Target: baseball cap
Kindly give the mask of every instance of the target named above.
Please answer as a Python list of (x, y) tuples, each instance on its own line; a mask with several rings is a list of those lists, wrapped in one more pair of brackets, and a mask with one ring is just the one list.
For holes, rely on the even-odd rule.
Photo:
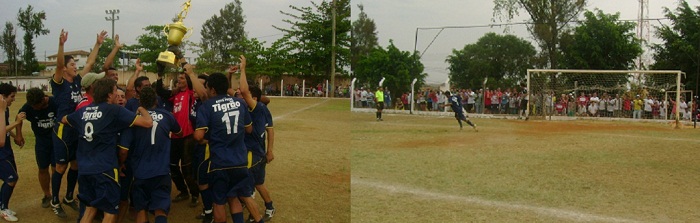
[(105, 74), (104, 72), (98, 73), (100, 74), (91, 72), (83, 76), (81, 82), (81, 86), (84, 88), (88, 87), (92, 84), (97, 80), (102, 78), (106, 75)]

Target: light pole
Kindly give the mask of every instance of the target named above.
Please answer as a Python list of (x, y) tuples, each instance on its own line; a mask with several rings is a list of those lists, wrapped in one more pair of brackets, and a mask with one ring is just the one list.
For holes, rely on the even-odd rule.
[(116, 16), (115, 18), (115, 14), (119, 14), (120, 10), (118, 9), (113, 9), (111, 10), (105, 10), (106, 14), (111, 14), (111, 18), (109, 17), (105, 17), (106, 21), (111, 21), (112, 23), (112, 33), (111, 31), (112, 36), (112, 40), (114, 40), (114, 24), (116, 20), (119, 20), (119, 16)]

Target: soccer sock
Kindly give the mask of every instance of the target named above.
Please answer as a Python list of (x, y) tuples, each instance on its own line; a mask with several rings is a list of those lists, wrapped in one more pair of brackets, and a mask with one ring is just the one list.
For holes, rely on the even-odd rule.
[(378, 112), (378, 115), (381, 120), (382, 117), (382, 113), (380, 112)]
[(59, 204), (59, 194), (62, 180), (63, 174), (58, 172), (59, 171), (54, 171), (51, 178), (52, 194), (52, 204)]
[(243, 212), (239, 212), (237, 213), (232, 213), (231, 215), (233, 222), (244, 222), (244, 219)]
[(211, 211), (213, 207), (213, 196), (211, 188), (207, 188), (206, 190), (202, 190), (201, 193), (202, 200), (204, 211)]
[(159, 215), (161, 216), (156, 216), (155, 219), (155, 223), (167, 223), (167, 217), (165, 216)]
[(467, 124), (468, 124), (473, 127), (475, 125), (469, 121), (471, 120), (466, 120)]
[(82, 219), (83, 216), (86, 209), (86, 205), (82, 202), (79, 202), (79, 215), (78, 220)]
[(0, 188), (0, 195), (2, 198), (1, 203), (2, 201), (2, 209), (6, 209), (9, 208), (9, 201), (14, 189), (14, 187), (10, 186), (6, 181)]
[(274, 209), (273, 203), (271, 200), (268, 204), (266, 201), (265, 206), (267, 210), (271, 210)]
[(68, 170), (67, 179), (67, 189), (65, 197), (66, 199), (73, 200), (73, 196), (74, 192), (77, 182), (78, 176), (78, 171), (76, 170), (70, 169)]
[(461, 129), (463, 127), (462, 122), (463, 121), (459, 120), (458, 121), (460, 128)]
[(378, 112), (374, 113), (376, 114), (376, 118), (380, 118), (380, 113)]

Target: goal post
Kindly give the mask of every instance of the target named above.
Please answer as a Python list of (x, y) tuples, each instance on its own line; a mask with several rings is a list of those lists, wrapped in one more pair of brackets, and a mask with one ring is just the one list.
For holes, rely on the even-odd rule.
[[(678, 103), (681, 99), (682, 86), (681, 79), (682, 71), (676, 70), (588, 70), (566, 69), (527, 69), (527, 92), (528, 104), (525, 110), (529, 116), (535, 118), (539, 117), (543, 119), (554, 116), (598, 117), (621, 118), (645, 118), (649, 119), (660, 118), (656, 112), (661, 113), (660, 108), (664, 102), (675, 105), (675, 120), (678, 127), (680, 122)], [(645, 103), (642, 107), (642, 112), (633, 112), (629, 114), (629, 105), (638, 99)], [(645, 108), (647, 101), (653, 102), (654, 112), (647, 112)], [(667, 91), (676, 93), (671, 98), (671, 102), (664, 100)], [(567, 112), (564, 114), (559, 110), (563, 104)]]

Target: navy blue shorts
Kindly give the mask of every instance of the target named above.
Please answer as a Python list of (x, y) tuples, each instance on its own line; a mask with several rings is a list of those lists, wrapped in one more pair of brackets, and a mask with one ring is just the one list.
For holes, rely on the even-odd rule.
[(0, 160), (0, 179), (5, 182), (16, 182), (19, 178), (17, 171), (17, 168), (15, 160), (10, 159), (8, 160)]
[(84, 204), (89, 207), (93, 207), (110, 214), (117, 214), (120, 195), (120, 186), (118, 182), (118, 173), (116, 168), (112, 171), (108, 171), (100, 174), (88, 175), (80, 175), (78, 179), (79, 187), (78, 199)]
[(59, 124), (55, 126), (54, 125), (52, 137), (54, 154), (54, 159), (56, 164), (65, 164), (76, 159), (76, 153), (78, 136), (78, 132), (72, 127), (69, 125)]
[(463, 112), (455, 112), (455, 118), (459, 120), (465, 120), (466, 118)]
[(130, 165), (126, 165), (126, 169), (122, 172), (126, 175), (123, 177), (119, 176), (120, 188), (120, 200), (122, 201), (126, 201), (129, 199), (130, 191), (132, 186), (133, 178), (133, 172), (129, 166)]
[(50, 136), (37, 136), (35, 142), (35, 156), (37, 164), (39, 169), (45, 169), (50, 166), (48, 165), (55, 166), (53, 146), (53, 142)]
[(210, 173), (211, 178), (210, 187), (214, 195), (214, 204), (223, 205), (227, 203), (228, 198), (243, 197), (249, 197), (252, 195), (253, 187), (253, 180), (247, 168), (233, 168), (229, 169), (217, 170)]
[(254, 155), (253, 156), (253, 163), (250, 169), (248, 170), (250, 171), (253, 178), (254, 184), (255, 185), (260, 185), (264, 184), (266, 172), (265, 173), (266, 163), (266, 157), (261, 157)]
[(200, 162), (198, 162), (197, 169), (196, 174), (197, 172), (197, 183), (200, 185), (206, 185), (210, 183), (211, 179), (209, 172), (211, 161), (208, 159)]
[(132, 186), (132, 203), (137, 211), (145, 210), (149, 211), (164, 210), (166, 214), (168, 213), (171, 205), (171, 200), (170, 196), (172, 187), (170, 174), (146, 179), (134, 179)]

